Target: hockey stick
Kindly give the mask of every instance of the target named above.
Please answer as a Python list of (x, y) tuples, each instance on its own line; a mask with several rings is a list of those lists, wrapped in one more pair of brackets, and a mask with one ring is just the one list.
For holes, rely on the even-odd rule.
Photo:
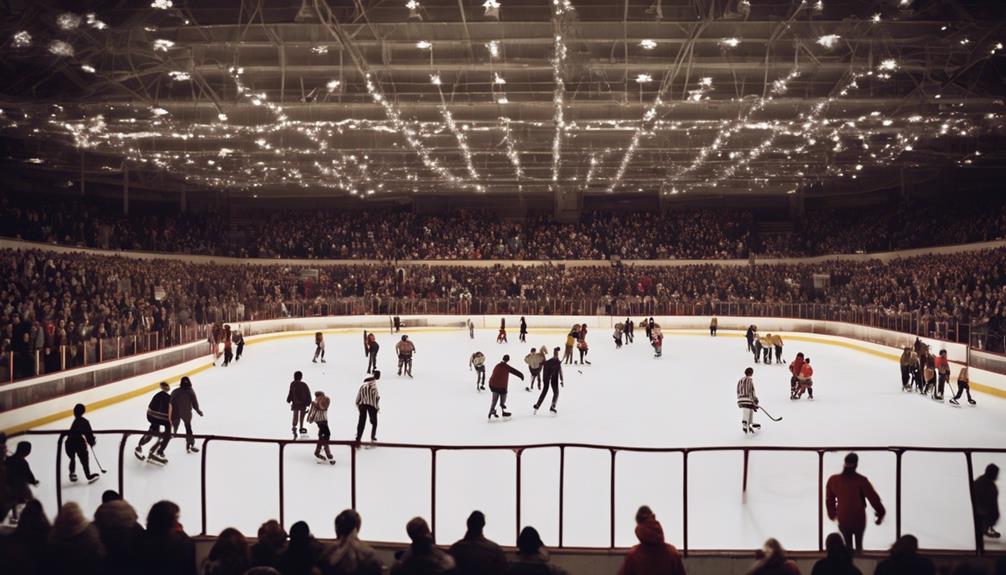
[(102, 474), (106, 474), (107, 470), (103, 468), (93, 448), (93, 445), (89, 445), (90, 450), (93, 458), (97, 466)]
[(783, 419), (782, 417), (776, 418), (767, 412), (764, 408), (759, 405), (755, 407), (759, 410), (767, 417), (771, 420), (775, 422), (779, 422)]

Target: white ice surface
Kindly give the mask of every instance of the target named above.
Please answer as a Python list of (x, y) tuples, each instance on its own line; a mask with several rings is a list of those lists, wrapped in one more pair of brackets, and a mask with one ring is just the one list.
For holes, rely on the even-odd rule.
[[(738, 446), (891, 446), (1006, 447), (1006, 401), (978, 393), (979, 407), (958, 409), (901, 391), (896, 362), (834, 345), (792, 341), (785, 348), (786, 360), (801, 350), (813, 359), (816, 400), (789, 401), (789, 373), (783, 365), (753, 365), (761, 405), (785, 419), (777, 424), (757, 414), (763, 428), (757, 437), (744, 437), (735, 398), (735, 383), (752, 360), (741, 337), (667, 334), (663, 358), (655, 360), (640, 331), (635, 343), (615, 351), (609, 332), (589, 334), (591, 366), (565, 366), (557, 416), (530, 413), (536, 396), (512, 376), (508, 406), (514, 415), (509, 421), (486, 422), (491, 394), (476, 391), (467, 360), (476, 349), (487, 354), (487, 374), (505, 352), (526, 373), (522, 359), (532, 345), (562, 346), (564, 335), (558, 330), (532, 330), (527, 344), (518, 343), (515, 329), (508, 344), (496, 345), (494, 329), (477, 331), (475, 341), (459, 330), (411, 332), (416, 348), (413, 380), (396, 376), (393, 347), (399, 336), (379, 333), (382, 400), (378, 436), (381, 442), (459, 445), (506, 445), (562, 442), (655, 447)], [(292, 372), (300, 369), (312, 390), (320, 388), (333, 398), (329, 416), (334, 439), (353, 439), (357, 416), (354, 399), (366, 368), (359, 334), (326, 336), (328, 364), (312, 364), (313, 338), (309, 335), (249, 345), (241, 362), (204, 371), (192, 378), (206, 417), (194, 419), (195, 433), (289, 439), (290, 411), (285, 399)], [(690, 549), (753, 549), (771, 535), (791, 549), (817, 549), (817, 457), (815, 453), (751, 453), (747, 498), (741, 492), (742, 454), (738, 452), (689, 454), (688, 511)], [(465, 518), (474, 507), (488, 514), (487, 536), (511, 545), (515, 538), (516, 465), (513, 451), (440, 451), (437, 456), (436, 529), (438, 541), (449, 542), (463, 535)], [(210, 442), (207, 453), (207, 533), (234, 526), (251, 535), (265, 519), (278, 517), (279, 451), (275, 445)], [(910, 452), (904, 456), (903, 532), (916, 534), (925, 548), (973, 548), (964, 456)], [(431, 517), (430, 451), (379, 448), (358, 450), (358, 508), (364, 519), (363, 538), (404, 542), (406, 520), (416, 515)], [(683, 538), (682, 454), (620, 452), (616, 459), (616, 546), (632, 545), (635, 507), (646, 502), (655, 509), (671, 541), (680, 546)], [(348, 448), (335, 448), (337, 466), (319, 465), (312, 458), (313, 442), (288, 446), (285, 455), (285, 524), (306, 519), (317, 536), (333, 536), (333, 517), (350, 503), (350, 458)], [(565, 458), (564, 546), (605, 546), (609, 545), (610, 452), (569, 448)], [(137, 461), (131, 452), (139, 438), (127, 440), (124, 462), (125, 495), (143, 517), (151, 504), (163, 498), (179, 502), (188, 533), (200, 533), (200, 455), (185, 454), (183, 438), (174, 438), (166, 451), (170, 463), (163, 468)], [(558, 544), (558, 448), (526, 449), (522, 457), (521, 524), (537, 526), (548, 546)], [(895, 536), (895, 456), (890, 453), (862, 453), (860, 470), (872, 480), (889, 511), (885, 524), (866, 529), (866, 548), (886, 548)], [(63, 462), (64, 500), (80, 501), (87, 514), (93, 512), (104, 489), (117, 487), (119, 437), (100, 435), (97, 453), (109, 474), (94, 485), (68, 483)], [(145, 429), (146, 396), (88, 413), (95, 429)], [(55, 505), (55, 438), (33, 438), (32, 465), (43, 483), (35, 492), (52, 515)], [(825, 476), (840, 471), (842, 453), (826, 455)], [(1006, 468), (1006, 458), (975, 454), (976, 474), (991, 460)], [(48, 427), (67, 429), (68, 419)], [(826, 519), (825, 534), (836, 528)]]

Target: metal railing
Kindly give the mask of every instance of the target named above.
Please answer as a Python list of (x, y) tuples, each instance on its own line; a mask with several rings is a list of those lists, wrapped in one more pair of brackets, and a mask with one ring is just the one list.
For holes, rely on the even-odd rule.
[[(609, 496), (610, 516), (608, 549), (616, 549), (616, 458), (619, 453), (641, 453), (680, 454), (682, 461), (682, 485), (681, 492), (683, 528), (682, 551), (686, 556), (693, 549), (689, 543), (689, 456), (696, 453), (737, 452), (743, 455), (742, 492), (747, 493), (750, 453), (817, 453), (817, 551), (824, 551), (825, 500), (825, 481), (824, 462), (826, 454), (849, 451), (891, 453), (895, 455), (895, 500), (894, 509), (896, 538), (902, 536), (902, 471), (904, 454), (912, 452), (961, 454), (965, 457), (968, 479), (968, 493), (977, 555), (983, 555), (983, 542), (974, 511), (974, 454), (1006, 454), (1006, 448), (969, 448), (876, 446), (854, 447), (844, 446), (814, 447), (765, 446), (755, 447), (721, 446), (678, 448), (635, 447), (572, 443), (556, 443), (513, 445), (447, 445), (380, 443), (378, 449), (423, 450), (429, 452), (431, 465), (430, 498), (430, 527), (435, 536), (437, 529), (437, 453), (472, 451), (512, 452), (515, 459), (515, 484), (516, 490), (514, 538), (522, 528), (521, 513), (522, 455), (527, 450), (548, 448), (559, 449), (558, 494), (558, 548), (564, 548), (564, 526), (566, 467), (566, 450), (571, 449), (600, 451), (610, 453), (610, 487)], [(240, 437), (194, 434), (194, 439), (201, 441), (200, 460), (200, 501), (201, 535), (208, 535), (207, 472), (208, 445), (212, 442), (248, 443), (277, 445), (278, 450), (278, 495), (279, 523), (285, 527), (287, 523), (285, 511), (285, 448), (290, 445), (316, 445), (316, 441)], [(63, 505), (63, 445), (67, 432), (58, 430), (34, 430), (18, 433), (13, 436), (57, 436), (55, 478), (57, 507)], [(121, 435), (118, 447), (118, 492), (128, 499), (125, 487), (125, 473), (126, 441), (131, 436), (142, 436), (148, 432), (137, 430), (100, 430), (95, 435)], [(350, 454), (350, 502), (353, 509), (357, 509), (357, 478), (359, 465), (355, 441), (324, 441), (330, 446), (348, 447)], [(929, 549), (935, 552), (952, 552), (947, 549)], [(960, 526), (948, 525), (947, 529), (958, 530)]]
[[(252, 309), (223, 308), (209, 320), (232, 323), (271, 319), (359, 315), (545, 315), (633, 317), (667, 316), (771, 317), (775, 318), (834, 321), (860, 325), (962, 344), (993, 353), (1006, 353), (1006, 337), (973, 332), (969, 324), (935, 319), (919, 312), (889, 312), (869, 308), (810, 303), (686, 302), (645, 298), (572, 298), (531, 300), (523, 298), (446, 298), (438, 299), (353, 297), (288, 301)], [(12, 382), (185, 344), (207, 339), (207, 324), (194, 322), (139, 334), (104, 338), (91, 338), (69, 345), (45, 345), (18, 352), (10, 351), (0, 354), (0, 381)]]

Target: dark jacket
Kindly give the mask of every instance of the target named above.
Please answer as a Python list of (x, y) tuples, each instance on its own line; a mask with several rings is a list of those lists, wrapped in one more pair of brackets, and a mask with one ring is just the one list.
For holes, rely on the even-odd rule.
[(264, 542), (260, 540), (250, 547), (251, 567), (261, 566), (272, 567), (278, 569), (280, 558), (285, 548), (281, 547), (278, 548), (273, 545)]
[(515, 560), (510, 563), (507, 571), (508, 575), (568, 575), (567, 571), (556, 565), (550, 563), (548, 554), (544, 551), (540, 551), (534, 555), (522, 554), (518, 554)]
[(360, 541), (355, 530), (347, 536), (337, 540), (323, 551), (317, 564), (323, 575), (380, 575), (383, 571), (383, 566), (378, 557), (375, 550), (365, 543)]
[(872, 485), (867, 478), (850, 469), (845, 469), (842, 473), (831, 476), (828, 480), (826, 486), (826, 502), (827, 512), (830, 519), (837, 519), (839, 526), (844, 529), (857, 530), (866, 529), (866, 502), (868, 501), (873, 507), (877, 516), (881, 518), (885, 515), (886, 511)]
[(67, 451), (85, 448), (87, 444), (93, 446), (96, 442), (91, 425), (87, 419), (83, 417), (75, 417), (68, 432), (65, 445)]
[(494, 368), (490, 376), (489, 384), (489, 388), (494, 391), (505, 392), (508, 390), (508, 385), (509, 375), (512, 374), (523, 380), (524, 376), (521, 372), (504, 362), (499, 362)]
[(144, 530), (137, 521), (135, 510), (126, 502), (122, 500), (115, 500), (103, 504), (95, 511), (94, 522), (106, 551), (105, 570), (105, 575), (129, 575), (137, 572), (140, 558), (137, 552), (137, 548), (144, 534)]
[(835, 558), (829, 558), (827, 557), (816, 562), (811, 572), (811, 575), (862, 575), (862, 572), (848, 559), (843, 560)]
[(990, 525), (994, 525), (999, 518), (1000, 514), (998, 503), (998, 489), (996, 485), (990, 478), (984, 474), (975, 480), (973, 486), (975, 514), (987, 520)]
[(177, 530), (166, 534), (155, 534), (147, 531), (141, 539), (138, 548), (141, 564), (141, 571), (145, 575), (196, 575), (196, 569), (194, 544), (186, 534)]
[(874, 575), (935, 575), (935, 569), (932, 561), (916, 554), (901, 555), (893, 556), (878, 563)]
[(172, 391), (170, 398), (172, 409), (172, 417), (175, 421), (182, 420), (186, 421), (191, 420), (193, 409), (197, 412), (201, 412), (197, 397), (193, 389), (179, 387)]
[(466, 536), (452, 545), (449, 551), (456, 563), (455, 574), (460, 575), (502, 575), (506, 573), (507, 567), (507, 562), (505, 554), (498, 544), (486, 538), (481, 534), (476, 535), (466, 534)]
[(543, 368), (543, 379), (547, 382), (551, 377), (560, 378), (562, 371), (561, 367), (562, 363), (561, 359), (556, 357), (552, 357), (545, 361)]
[(170, 395), (166, 392), (160, 390), (151, 400), (148, 405), (147, 416), (149, 422), (167, 422), (169, 418)]
[(50, 534), (50, 539), (43, 568), (43, 572), (47, 575), (97, 575), (105, 572), (101, 570), (104, 551), (97, 529), (92, 524), (76, 533), (61, 535), (54, 530)]
[(292, 381), (290, 384), (287, 400), (291, 405), (292, 410), (305, 410), (311, 403), (311, 393), (305, 381)]
[(280, 556), (279, 571), (284, 575), (310, 575), (318, 560), (323, 550), (323, 545), (312, 537), (304, 541), (297, 541), (291, 540), (286, 549)]
[(452, 572), (455, 565), (451, 556), (435, 547), (431, 547), (427, 550), (417, 551), (414, 544), (400, 558), (391, 571), (392, 575), (433, 575)]

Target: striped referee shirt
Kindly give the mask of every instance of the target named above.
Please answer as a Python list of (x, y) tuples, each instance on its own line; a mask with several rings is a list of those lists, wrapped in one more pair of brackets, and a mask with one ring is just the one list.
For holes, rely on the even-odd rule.
[(754, 388), (753, 377), (745, 376), (738, 381), (737, 386), (737, 398), (738, 404), (745, 404), (742, 406), (752, 405), (757, 401)]
[(363, 405), (378, 408), (380, 398), (376, 382), (372, 377), (366, 379), (364, 384), (359, 389), (355, 404), (359, 406)]

